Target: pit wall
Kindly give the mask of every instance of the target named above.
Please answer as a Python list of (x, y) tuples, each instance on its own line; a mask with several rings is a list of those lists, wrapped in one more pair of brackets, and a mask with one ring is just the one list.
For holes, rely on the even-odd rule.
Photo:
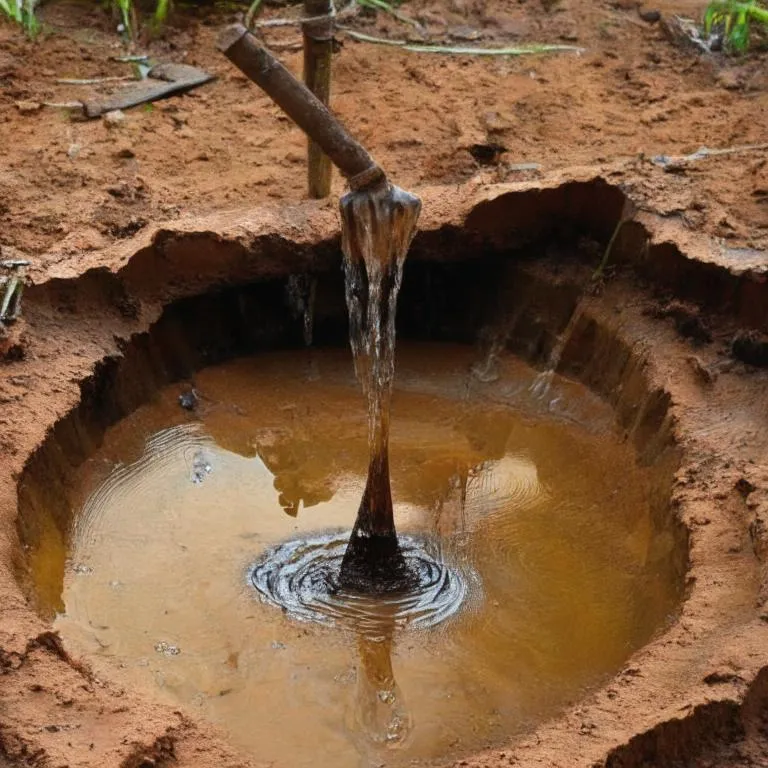
[[(282, 300), (287, 275), (310, 272), (318, 277), (317, 344), (346, 343), (335, 212), (329, 207), (307, 203), (291, 208), (250, 210), (152, 228), (108, 251), (60, 257), (25, 295), (25, 319), (0, 351), (4, 374), (37, 382), (26, 397), (6, 397), (3, 414), (8, 463), (0, 468), (0, 590), (6, 605), (0, 633), (0, 756), (103, 767), (138, 765), (145, 759), (199, 768), (249, 765), (201, 725), (94, 678), (88, 670), (67, 657), (46, 622), (35, 617), (6, 566), (12, 560), (23, 585), (27, 561), (16, 538), (34, 542), (39, 509), (50, 510), (49, 521), (64, 537), (71, 517), (62, 492), (76, 467), (97, 447), (105, 429), (147, 400), (158, 387), (226, 357), (300, 344), (300, 329)], [(726, 346), (738, 329), (768, 331), (768, 293), (764, 261), (743, 261), (693, 237), (676, 223), (642, 212), (619, 230), (611, 254), (612, 271), (599, 296), (588, 295), (559, 369), (583, 381), (613, 404), (619, 426), (637, 447), (639, 460), (657, 468), (652, 503), (658, 521), (690, 556), (678, 564), (688, 592), (679, 619), (637, 655), (612, 683), (507, 751), (522, 766), (637, 766), (674, 760), (692, 767), (711, 739), (717, 748), (749, 735), (749, 728), (716, 730), (708, 713), (727, 712), (730, 724), (761, 708), (768, 623), (759, 621), (766, 599), (766, 502), (760, 483), (760, 452), (714, 422), (705, 430), (695, 425), (702, 414), (727, 413), (736, 392), (747, 425), (763, 419), (759, 374), (741, 369), (722, 386), (695, 380), (716, 361), (711, 347), (694, 348), (676, 333), (669, 320), (651, 319), (643, 308), (682, 294)], [(582, 180), (497, 187), (424, 190), (425, 214), (407, 266), (399, 314), (400, 336), (474, 342), (484, 327), (507, 327), (507, 348), (541, 366), (549, 359), (628, 203), (620, 189), (586, 173)], [(71, 679), (77, 707), (64, 710), (78, 732), (100, 734), (96, 748), (72, 755), (59, 733), (39, 728), (39, 700), (56, 707), (60, 696), (44, 680)], [(469, 766), (495, 765), (496, 755), (480, 755)], [(64, 362), (58, 350), (74, 351)]]
[[(57, 538), (65, 542), (72, 523), (69, 484), (77, 468), (96, 450), (106, 429), (135, 410), (168, 383), (191, 378), (196, 370), (241, 355), (302, 345), (302, 325), (288, 307), (285, 278), (273, 278), (260, 282), (222, 289), (170, 303), (149, 330), (121, 343), (121, 353), (98, 362), (92, 376), (82, 383), (80, 403), (55, 425), (48, 437), (29, 460), (19, 483), (19, 538), (34, 552), (45, 530), (55, 529)], [(577, 305), (581, 291), (576, 273), (565, 279), (544, 265), (490, 253), (483, 258), (445, 264), (427, 260), (410, 265), (399, 309), (399, 338), (474, 343), (482, 333), (503, 332), (512, 351), (538, 365), (544, 364)], [(649, 385), (642, 363), (614, 332), (586, 313), (575, 328), (563, 353), (562, 368), (607, 399), (615, 409), (619, 428), (635, 444), (641, 463), (654, 467), (651, 504), (656, 527), (669, 531), (677, 561), (675, 570), (682, 590), (687, 542), (685, 528), (668, 514), (672, 478), (679, 462), (669, 413), (669, 395)], [(314, 342), (321, 345), (347, 345), (346, 311), (341, 273), (335, 270), (316, 275), (318, 283)], [(22, 558), (16, 565), (30, 599), (34, 599), (28, 565)], [(64, 562), (59, 560), (55, 578), (36, 579), (37, 583), (63, 585)], [(61, 607), (59, 594), (41, 595), (40, 604)]]

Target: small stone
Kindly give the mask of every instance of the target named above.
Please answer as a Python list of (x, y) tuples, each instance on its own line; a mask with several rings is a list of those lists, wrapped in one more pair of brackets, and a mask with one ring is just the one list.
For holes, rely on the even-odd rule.
[(193, 389), (192, 389), (179, 395), (178, 400), (180, 406), (184, 409), (190, 411), (194, 411), (198, 404), (198, 397), (196, 391)]
[(16, 101), (15, 105), (20, 113), (25, 115), (32, 114), (38, 112), (42, 108), (42, 104), (33, 101), (24, 100), (20, 101)]
[(107, 128), (112, 129), (118, 127), (124, 123), (126, 119), (125, 114), (120, 110), (113, 110), (104, 114), (103, 121)]
[(447, 33), (450, 38), (457, 41), (476, 41), (482, 38), (482, 32), (474, 28), (467, 26), (456, 26), (448, 29)]
[(507, 151), (505, 146), (496, 142), (489, 142), (487, 143), (476, 143), (469, 146), (469, 151), (473, 158), (481, 165), (498, 165), (502, 154)]
[(165, 641), (161, 641), (156, 643), (154, 647), (155, 651), (164, 655), (169, 656), (176, 656), (180, 654), (182, 650), (177, 646), (173, 645)]
[(81, 150), (81, 145), (77, 143), (71, 143), (67, 151), (67, 155), (69, 159), (74, 160), (79, 154)]
[(661, 18), (661, 14), (659, 10), (655, 9), (646, 9), (640, 8), (638, 11), (640, 18), (647, 23), (652, 24), (659, 22)]

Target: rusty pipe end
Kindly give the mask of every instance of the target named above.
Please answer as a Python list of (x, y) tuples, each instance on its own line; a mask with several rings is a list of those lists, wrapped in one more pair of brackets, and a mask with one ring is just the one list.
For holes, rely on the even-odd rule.
[(362, 172), (352, 176), (346, 176), (349, 186), (352, 191), (359, 191), (372, 188), (387, 183), (387, 178), (385, 173), (379, 165), (375, 163)]
[(224, 28), (219, 34), (217, 42), (217, 48), (220, 52), (225, 53), (246, 34), (249, 32), (243, 24), (235, 23)]

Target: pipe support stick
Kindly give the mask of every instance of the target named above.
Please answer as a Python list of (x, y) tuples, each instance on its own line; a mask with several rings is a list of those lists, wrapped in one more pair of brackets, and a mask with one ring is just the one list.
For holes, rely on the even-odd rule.
[(218, 47), (238, 68), (269, 95), (272, 99), (301, 130), (315, 142), (347, 178), (352, 189), (362, 189), (384, 182), (387, 177), (371, 156), (346, 130), (325, 105), (302, 83), (296, 78), (240, 23), (224, 29), (219, 38)]

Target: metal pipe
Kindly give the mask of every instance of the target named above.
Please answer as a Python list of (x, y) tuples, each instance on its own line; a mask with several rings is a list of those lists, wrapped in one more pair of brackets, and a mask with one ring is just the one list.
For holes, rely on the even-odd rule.
[(350, 136), (338, 120), (320, 100), (302, 83), (296, 78), (241, 24), (235, 24), (224, 29), (219, 38), (218, 47), (238, 68), (267, 93), (280, 108), (320, 147), (348, 180), (351, 188), (356, 190), (365, 188), (384, 182), (386, 177), (383, 171), (364, 148)]

